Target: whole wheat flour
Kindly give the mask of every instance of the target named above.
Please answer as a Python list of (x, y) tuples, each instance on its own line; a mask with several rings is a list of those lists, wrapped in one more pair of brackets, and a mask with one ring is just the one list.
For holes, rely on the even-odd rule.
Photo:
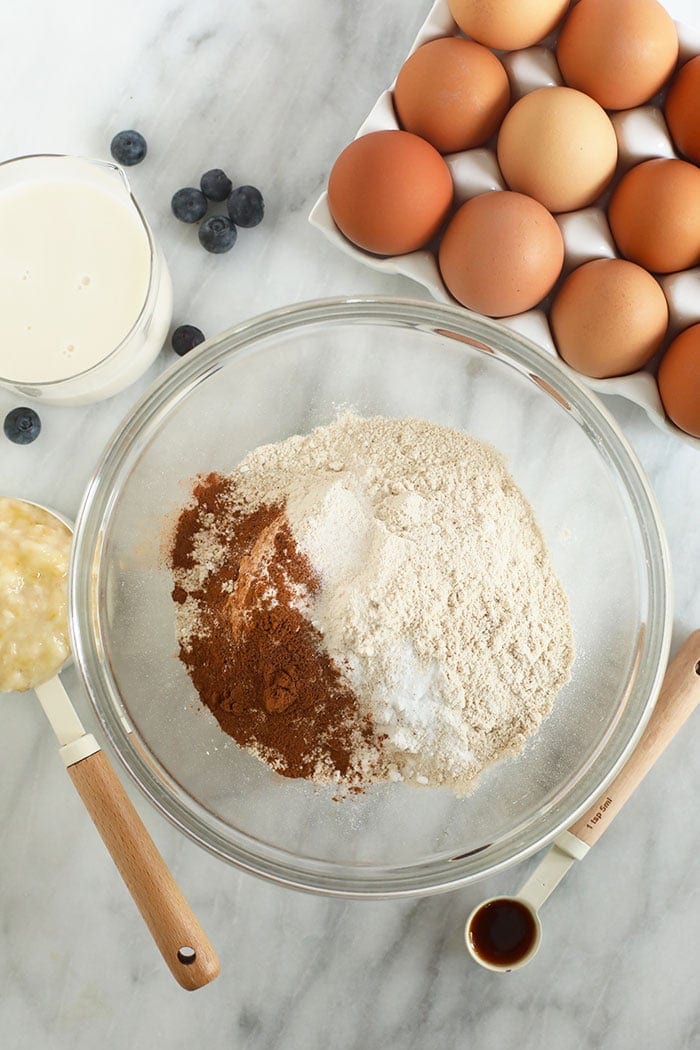
[[(307, 435), (255, 449), (227, 479), (229, 512), (245, 516), (266, 505), (282, 508), (296, 547), (318, 583), (299, 597), (298, 606), (357, 701), (357, 711), (371, 718), (376, 743), (358, 763), (368, 780), (391, 779), (463, 789), (489, 762), (519, 749), (549, 712), (560, 687), (567, 681), (574, 653), (567, 598), (553, 571), (530, 506), (512, 480), (498, 451), (461, 432), (414, 419), (363, 418), (348, 413)], [(174, 576), (187, 594), (227, 561), (226, 542), (205, 518), (190, 566)], [(202, 608), (183, 598), (178, 608), (181, 642), (203, 627)]]

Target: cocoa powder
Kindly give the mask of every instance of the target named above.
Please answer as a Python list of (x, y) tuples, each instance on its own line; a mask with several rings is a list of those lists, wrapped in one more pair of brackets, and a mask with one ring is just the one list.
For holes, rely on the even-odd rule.
[[(180, 656), (200, 696), (226, 733), (267, 761), (277, 772), (288, 777), (341, 778), (345, 782), (362, 779), (358, 756), (372, 754), (378, 762), (380, 747), (371, 718), (359, 711), (357, 698), (343, 679), (337, 664), (323, 651), (321, 635), (304, 614), (304, 606), (318, 590), (319, 583), (306, 556), (298, 550), (282, 505), (263, 505), (247, 513), (235, 508), (228, 479), (213, 473), (197, 481), (191, 504), (183, 510), (176, 525), (170, 560), (175, 580), (172, 596), (191, 621), (186, 632), (181, 632)], [(201, 578), (194, 573), (201, 547), (225, 552), (225, 557), (213, 559), (213, 569)]]

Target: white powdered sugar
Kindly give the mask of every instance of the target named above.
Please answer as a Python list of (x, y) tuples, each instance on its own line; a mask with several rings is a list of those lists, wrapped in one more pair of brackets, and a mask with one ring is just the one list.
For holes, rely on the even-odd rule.
[(567, 598), (551, 567), (530, 506), (514, 484), (499, 453), (466, 434), (426, 422), (407, 419), (362, 418), (348, 414), (306, 436), (255, 449), (232, 476), (241, 507), (251, 509), (264, 503), (283, 503), (298, 546), (307, 556), (322, 585), (306, 613), (384, 740), (382, 778), (463, 789), (490, 761), (519, 749), (547, 715), (574, 659)]

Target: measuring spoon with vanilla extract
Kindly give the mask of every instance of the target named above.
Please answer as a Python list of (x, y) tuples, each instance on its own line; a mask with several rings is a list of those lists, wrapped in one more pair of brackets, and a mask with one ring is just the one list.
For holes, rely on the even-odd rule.
[(481, 903), (471, 912), (465, 927), (466, 946), (472, 958), (484, 968), (497, 972), (509, 972), (525, 965), (534, 957), (540, 945), (542, 933), (538, 911), (576, 860), (581, 860), (602, 835), (694, 710), (700, 700), (700, 630), (696, 630), (689, 637), (669, 665), (654, 709), (639, 742), (627, 762), (602, 795), (569, 829), (560, 834), (535, 871), (516, 896), (491, 898)]

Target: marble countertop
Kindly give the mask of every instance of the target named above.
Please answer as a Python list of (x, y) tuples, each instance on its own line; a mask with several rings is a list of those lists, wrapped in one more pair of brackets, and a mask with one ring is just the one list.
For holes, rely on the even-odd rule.
[[(516, 1049), (689, 1050), (700, 1042), (700, 927), (697, 815), (700, 773), (692, 724), (677, 738), (611, 831), (545, 907), (545, 940), (534, 965), (505, 978), (477, 970), (462, 948), (463, 919), (480, 898), (515, 888), (534, 861), (474, 887), (416, 902), (342, 902), (293, 893), (239, 873), (201, 851), (162, 819), (128, 783), (127, 788), (220, 953), (224, 972), (214, 984), (190, 997), (176, 987), (153, 947), (58, 759), (54, 740), (37, 706), (28, 696), (3, 696), (3, 760), (0, 766), (0, 922), (3, 944), (0, 1041), (7, 1050), (78, 1050), (200, 1046), (212, 1050), (387, 1050)], [(226, 3), (221, 0), (54, 4), (36, 0), (4, 11), (0, 58), (4, 156), (54, 151), (106, 157), (111, 136), (120, 128), (138, 127), (149, 140), (149, 157), (130, 173), (135, 192), (165, 250), (175, 282), (175, 323), (190, 322), (212, 335), (243, 318), (294, 301), (344, 293), (424, 294), (416, 285), (376, 274), (335, 251), (305, 220), (334, 158), (392, 77), (428, 10), (429, 0), (378, 0)], [(27, 448), (0, 441), (0, 490), (40, 500), (72, 517), (98, 456), (127, 409), (173, 356), (166, 348), (149, 374), (133, 388), (105, 403), (78, 409), (42, 408), (42, 438)], [(649, 473), (665, 520), (676, 576), (674, 648), (700, 620), (700, 456), (678, 439), (655, 430), (636, 408), (615, 399), (608, 402)], [(263, 190), (268, 204), (264, 225), (243, 233), (230, 257), (208, 257), (168, 211), (171, 193), (218, 164)], [(89, 727), (96, 722), (72, 670), (65, 678)], [(673, 16), (690, 22), (696, 0), (666, 0)], [(0, 418), (18, 402), (0, 390)]]

